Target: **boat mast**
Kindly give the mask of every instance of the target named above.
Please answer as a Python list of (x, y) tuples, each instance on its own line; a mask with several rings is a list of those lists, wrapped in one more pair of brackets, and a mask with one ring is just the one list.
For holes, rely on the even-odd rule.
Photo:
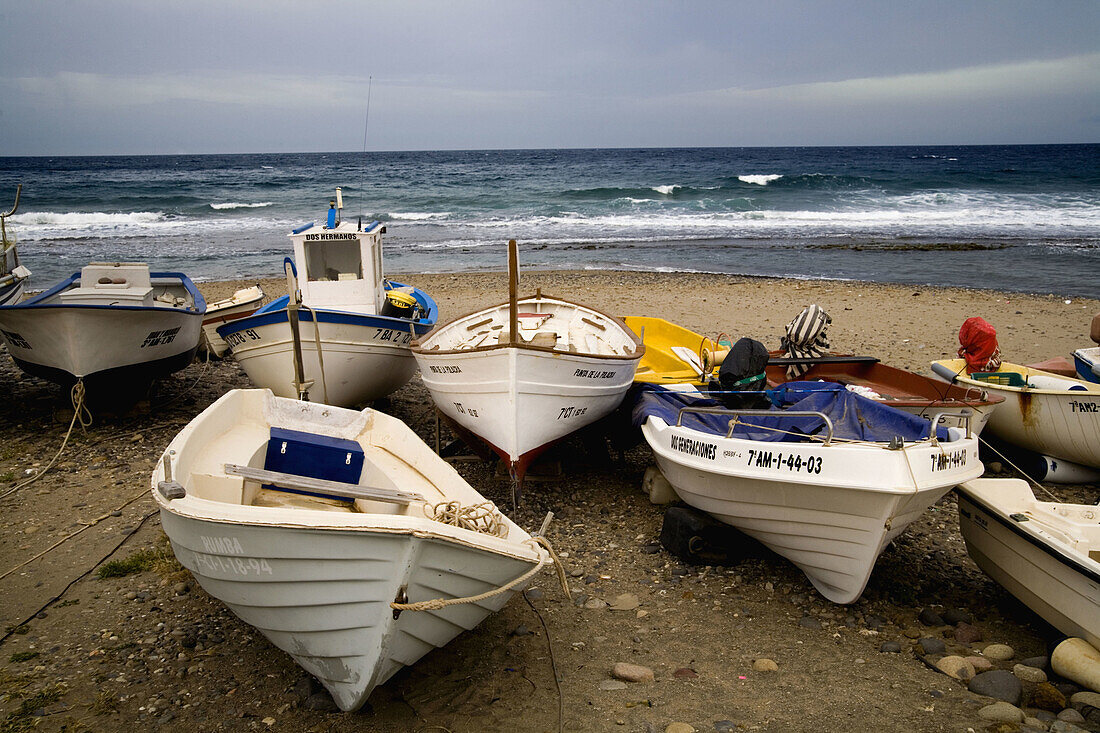
[(508, 261), (509, 273), (509, 323), (510, 333), (509, 344), (515, 346), (518, 341), (518, 282), (519, 278), (518, 265), (518, 246), (516, 240), (512, 239), (509, 243)]

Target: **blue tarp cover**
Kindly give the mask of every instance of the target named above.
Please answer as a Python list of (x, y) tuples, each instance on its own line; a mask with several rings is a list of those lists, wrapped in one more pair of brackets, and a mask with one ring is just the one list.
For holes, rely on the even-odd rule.
[[(784, 416), (784, 410), (823, 412), (833, 422), (833, 438), (855, 440), (888, 442), (898, 435), (907, 442), (928, 438), (931, 423), (927, 419), (910, 414), (856, 394), (835, 383), (807, 381), (788, 383), (767, 392), (773, 403), (770, 409), (776, 416), (749, 415), (741, 418), (756, 427), (740, 424), (734, 429), (733, 437), (752, 440), (775, 442), (805, 442), (807, 435), (826, 434), (824, 422), (818, 416)], [(647, 385), (639, 393), (632, 414), (634, 425), (639, 426), (651, 415), (659, 416), (669, 425), (676, 425), (679, 411), (683, 407), (723, 407), (717, 400), (697, 394), (671, 391), (658, 387)], [(732, 414), (703, 414), (691, 412), (684, 414), (682, 425), (691, 429), (725, 437)], [(948, 440), (948, 429), (940, 427), (936, 436), (942, 440)]]

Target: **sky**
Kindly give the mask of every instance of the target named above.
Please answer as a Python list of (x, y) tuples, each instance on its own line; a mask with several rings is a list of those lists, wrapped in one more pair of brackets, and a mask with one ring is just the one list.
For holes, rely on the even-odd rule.
[(1100, 142), (1100, 3), (1095, 0), (882, 1), (600, 0), (325, 0), (0, 0), (0, 156), (547, 148), (1065, 143)]

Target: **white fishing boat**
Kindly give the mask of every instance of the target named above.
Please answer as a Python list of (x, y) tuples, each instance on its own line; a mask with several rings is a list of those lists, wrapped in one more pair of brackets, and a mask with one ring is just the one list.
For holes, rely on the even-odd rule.
[(26, 281), (32, 273), (25, 267), (20, 264), (17, 249), (17, 244), (15, 234), (7, 228), (6, 219), (14, 214), (18, 207), (22, 184), (18, 184), (16, 193), (15, 202), (11, 210), (4, 214), (0, 214), (0, 307), (20, 302), (24, 294)]
[(995, 410), (988, 422), (988, 431), (1001, 439), (1035, 452), (1087, 466), (1100, 467), (1100, 384), (1061, 376), (1024, 366), (1003, 362), (997, 371), (967, 373), (965, 359), (934, 361), (931, 369), (940, 378), (966, 386), (974, 386), (1005, 397), (1005, 402)]
[[(931, 422), (855, 395), (840, 386), (809, 382), (789, 383), (793, 401), (786, 410), (731, 410), (695, 396), (659, 389), (643, 391), (634, 413), (665, 477), (682, 500), (749, 535), (798, 566), (823, 596), (834, 603), (849, 604), (861, 596), (880, 553), (903, 529), (956, 484), (982, 475), (977, 438), (966, 429), (941, 427), (930, 437)], [(810, 396), (795, 394), (806, 388)]]
[(1100, 383), (1100, 346), (1096, 347), (1086, 348), (1076, 350), (1073, 354), (1075, 367), (1078, 377), (1083, 380), (1095, 383)]
[(983, 571), (1046, 621), (1066, 635), (1082, 638), (1100, 649), (1100, 505), (1086, 505), (1039, 501), (1026, 481), (1019, 479), (980, 479), (960, 484), (958, 488), (959, 524), (969, 555)]
[(206, 314), (202, 326), (203, 337), (200, 347), (216, 357), (221, 358), (229, 348), (223, 337), (219, 336), (216, 329), (223, 324), (251, 315), (260, 308), (265, 294), (259, 284), (235, 291), (232, 296), (208, 304)]
[(373, 689), (402, 669), (500, 609), (550, 558), (538, 542), (491, 505), (400, 421), (375, 410), (356, 411), (276, 397), (267, 390), (232, 390), (187, 424), (168, 446), (152, 478), (152, 494), (177, 558), (205, 589), (321, 681), (343, 711), (360, 708)]
[(289, 294), (274, 300), (248, 316), (217, 327), (217, 333), (229, 344), (230, 352), (255, 385), (273, 390), (276, 395), (317, 401), (348, 408), (384, 397), (406, 384), (416, 371), (416, 363), (409, 349), (410, 341), (432, 329), (438, 314), (435, 302), (421, 290), (387, 280), (383, 275), (382, 234), (386, 231), (381, 222), (357, 223), (341, 221), (342, 195), (339, 188), (325, 225), (309, 224), (290, 232), (295, 260), (286, 259)]
[(589, 307), (539, 293), (530, 297), (518, 298), (518, 259), (514, 239), (510, 244), (510, 301), (471, 313), (434, 330), (428, 337), (415, 341), (412, 348), (426, 386), (441, 414), (482, 441), (510, 465), (510, 471), (520, 485), (530, 461), (555, 441), (606, 416), (620, 404), (630, 386), (644, 349), (639, 338), (618, 319)]
[(179, 370), (191, 363), (198, 347), (205, 302), (189, 277), (177, 272), (152, 272), (145, 263), (92, 263), (50, 289), (20, 303), (0, 307), (0, 333), (17, 365), (25, 372), (67, 386), (81, 379), (91, 392), (108, 393), (106, 386), (131, 393), (148, 386), (151, 380)]

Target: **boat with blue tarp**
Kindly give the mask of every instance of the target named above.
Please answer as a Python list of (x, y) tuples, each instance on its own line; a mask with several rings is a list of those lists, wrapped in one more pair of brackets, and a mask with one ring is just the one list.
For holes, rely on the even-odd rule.
[(660, 470), (682, 500), (749, 535), (798, 566), (823, 596), (836, 603), (853, 603), (862, 594), (879, 554), (904, 528), (958, 483), (982, 475), (977, 438), (968, 427), (932, 427), (938, 423), (897, 410), (831, 383), (791, 382), (756, 394), (759, 405), (746, 400), (745, 392), (732, 395), (739, 406), (730, 407), (721, 400), (727, 395), (677, 391), (648, 386), (640, 390), (632, 415), (653, 451)]

